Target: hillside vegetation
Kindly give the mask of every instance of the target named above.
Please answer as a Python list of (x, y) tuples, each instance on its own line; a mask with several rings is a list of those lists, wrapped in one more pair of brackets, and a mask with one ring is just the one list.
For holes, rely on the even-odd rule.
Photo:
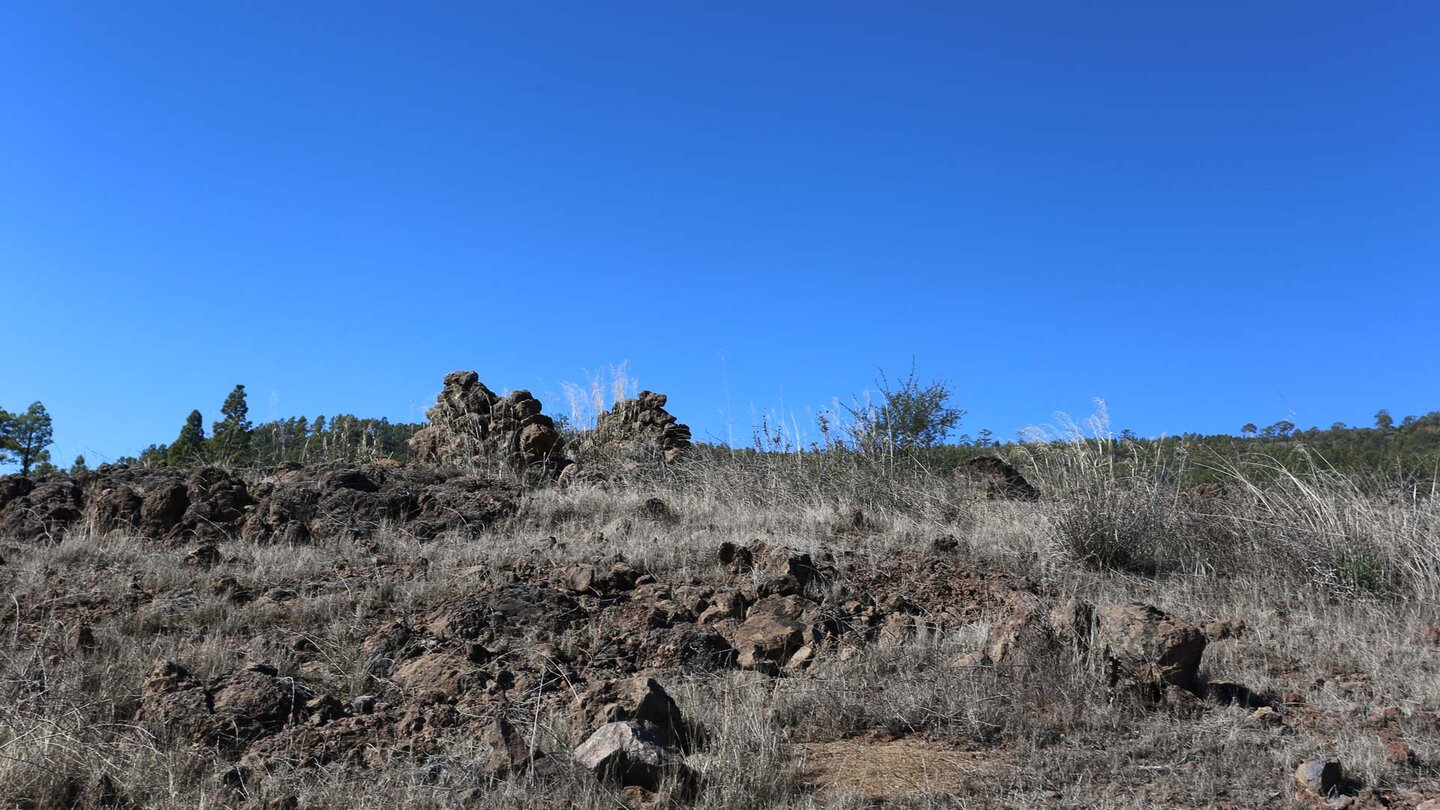
[[(0, 479), (0, 584), (11, 606), (0, 614), (0, 806), (324, 808), (457, 807), (1335, 807), (1435, 809), (1440, 793), (1440, 504), (1421, 472), (1433, 421), (1355, 432), (1357, 466), (1342, 470), (1305, 435), (1151, 441), (1112, 437), (1102, 423), (1026, 444), (927, 448), (845, 442), (803, 453), (690, 446), (659, 394), (614, 401), (589, 431), (562, 434), (524, 391), (501, 397), (462, 372), (451, 376), (410, 462), (385, 457), (282, 464), (168, 464)], [(1022, 473), (1038, 497), (1003, 480)]]

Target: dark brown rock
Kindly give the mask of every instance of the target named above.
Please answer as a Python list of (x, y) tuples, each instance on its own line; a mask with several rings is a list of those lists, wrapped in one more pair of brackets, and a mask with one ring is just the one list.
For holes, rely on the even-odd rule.
[[(434, 406), (426, 412), (431, 424), (416, 433), (410, 442), (412, 457), (422, 462), (470, 465), (479, 458), (520, 466), (548, 463), (560, 459), (564, 444), (551, 418), (543, 414), (541, 402), (527, 391), (518, 390), (503, 398), (487, 388), (473, 371), (456, 371), (445, 376), (443, 388)], [(557, 473), (560, 466), (552, 465)]]
[(1096, 613), (1096, 636), (1109, 666), (1111, 685), (1137, 688), (1151, 693), (1173, 685), (1194, 691), (1198, 689), (1198, 672), (1207, 637), (1195, 623), (1176, 620), (1154, 607), (1137, 603), (1103, 605)]
[(582, 434), (576, 443), (577, 458), (588, 458), (597, 456), (647, 461), (660, 460), (668, 463), (678, 460), (691, 446), (691, 430), (664, 409), (668, 398), (663, 394), (643, 390), (634, 398), (620, 400), (598, 417), (595, 428)]
[(1040, 491), (1029, 483), (1017, 469), (999, 457), (986, 455), (973, 458), (966, 461), (962, 469), (962, 474), (976, 482), (985, 498), (992, 499), (1033, 501), (1040, 497)]
[(609, 723), (635, 720), (650, 723), (660, 730), (665, 744), (687, 750), (691, 748), (695, 736), (676, 703), (658, 682), (648, 676), (608, 681), (593, 685), (574, 700), (570, 711), (577, 726), (587, 729), (594, 729)]
[(805, 620), (808, 604), (802, 598), (795, 596), (764, 598), (752, 605), (746, 618), (732, 633), (732, 643), (738, 653), (737, 662), (743, 668), (770, 669), (786, 662), (812, 638), (812, 625)]

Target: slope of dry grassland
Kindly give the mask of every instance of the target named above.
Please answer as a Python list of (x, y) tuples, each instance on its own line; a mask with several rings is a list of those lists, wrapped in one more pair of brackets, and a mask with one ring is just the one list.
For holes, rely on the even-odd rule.
[[(615, 807), (627, 805), (718, 807), (1420, 807), (1440, 795), (1438, 510), (1430, 500), (1363, 493), (1338, 476), (1238, 469), (1227, 487), (1193, 494), (1174, 489), (1158, 471), (1119, 478), (1079, 447), (1029, 466), (1045, 496), (1037, 502), (985, 501), (964, 481), (861, 459), (793, 456), (699, 459), (665, 468), (618, 469), (524, 491), (516, 514), (474, 536), (447, 533), (425, 541), (399, 530), (293, 545), (229, 538), (197, 556), (192, 546), (75, 530), (56, 543), (0, 544), (0, 807)], [(570, 754), (597, 726), (596, 689), (637, 675), (654, 678), (699, 733), (651, 791), (581, 767)], [(1150, 604), (1205, 638), (1199, 672), (1182, 689), (1118, 679), (1092, 612), (1129, 601)], [(1295, 768), (1315, 758), (1339, 761), (1345, 779), (1326, 797), (1296, 786)], [(1080, 604), (1074, 633), (1040, 629), (1044, 611)]]

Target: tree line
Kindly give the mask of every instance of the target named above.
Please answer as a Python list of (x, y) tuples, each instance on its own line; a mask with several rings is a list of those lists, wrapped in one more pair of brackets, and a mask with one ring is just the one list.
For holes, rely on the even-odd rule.
[(258, 424), (251, 423), (244, 385), (236, 385), (221, 406), (221, 419), (210, 424), (210, 435), (206, 435), (204, 415), (197, 409), (190, 413), (175, 440), (168, 444), (152, 444), (134, 458), (121, 458), (121, 462), (149, 466), (185, 467), (212, 464), (232, 466), (272, 466), (285, 462), (358, 462), (382, 459), (408, 460), (408, 441), (424, 424), (392, 423), (386, 418), (367, 418), (345, 413), (331, 417), (288, 417)]

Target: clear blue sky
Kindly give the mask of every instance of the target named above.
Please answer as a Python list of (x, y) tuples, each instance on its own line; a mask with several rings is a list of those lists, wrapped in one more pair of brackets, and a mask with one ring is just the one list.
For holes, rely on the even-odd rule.
[(42, 399), (56, 420), (56, 460), (113, 458), (174, 437), (192, 407), (212, 417), (235, 382), (248, 385), (252, 417), (345, 412), (417, 419), (450, 369), (475, 368), (492, 388), (530, 388), (559, 410), (560, 383), (621, 359), (703, 437), (748, 437), (753, 415), (777, 408), (805, 423), (808, 410), (867, 388), (878, 368), (952, 380), (970, 433), (987, 426), (1001, 436), (1107, 399), (1115, 425), (1145, 434), (1236, 431), (1245, 421), (1367, 424), (1380, 406), (1400, 415), (1440, 409), (1440, 6), (1430, 3), (751, 3), (117, 3), (14, 0), (0, 11), (0, 406), (14, 410)]

